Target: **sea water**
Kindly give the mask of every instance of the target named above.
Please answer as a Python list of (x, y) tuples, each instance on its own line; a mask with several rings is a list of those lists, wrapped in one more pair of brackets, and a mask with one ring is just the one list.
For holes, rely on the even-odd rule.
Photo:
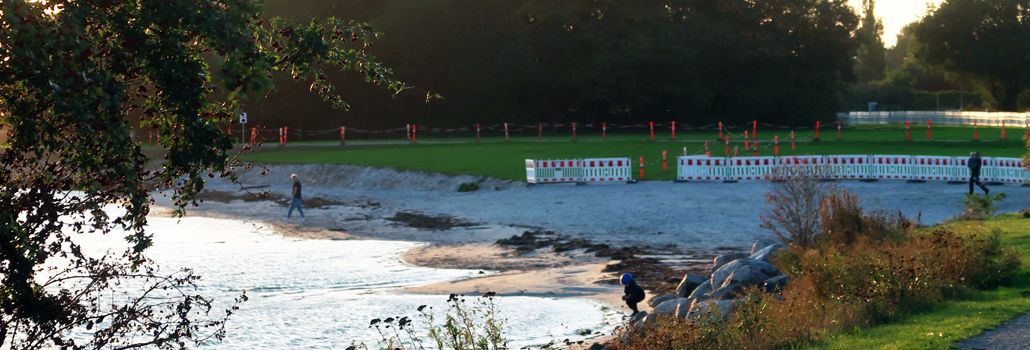
[[(402, 262), (399, 256), (420, 243), (376, 240), (320, 240), (283, 237), (264, 224), (237, 220), (199, 217), (182, 218), (150, 217), (148, 231), (154, 235), (154, 245), (146, 253), (167, 273), (183, 267), (191, 268), (201, 277), (199, 294), (216, 298), (216, 304), (224, 308), (245, 290), (249, 298), (227, 324), (227, 335), (223, 342), (205, 346), (218, 349), (285, 348), (341, 348), (363, 342), (373, 347), (381, 337), (370, 325), (371, 319), (406, 316), (418, 320), (418, 306), (427, 305), (438, 313), (448, 308), (448, 295), (413, 295), (399, 293), (400, 288), (475, 277), (484, 272), (476, 270), (441, 269), (411, 266)], [(500, 319), (506, 323), (505, 334), (512, 347), (543, 344), (554, 341), (583, 339), (576, 333), (586, 328), (596, 333), (611, 324), (612, 314), (601, 304), (588, 300), (507, 296), (496, 298), (495, 305)], [(87, 234), (78, 238), (89, 251), (97, 253), (110, 249), (117, 252), (124, 248), (123, 234), (112, 233), (107, 235)], [(468, 297), (467, 304), (475, 304), (476, 298)]]

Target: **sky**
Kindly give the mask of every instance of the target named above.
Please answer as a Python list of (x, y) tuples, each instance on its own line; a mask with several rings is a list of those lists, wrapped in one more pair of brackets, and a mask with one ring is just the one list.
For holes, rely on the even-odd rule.
[[(943, 0), (880, 0), (876, 1), (874, 10), (876, 17), (880, 18), (883, 25), (883, 40), (886, 47), (893, 47), (896, 42), (896, 37), (904, 26), (919, 19), (926, 13), (929, 4), (938, 5)], [(850, 5), (857, 9), (857, 13), (863, 15), (861, 11), (863, 0), (848, 0)]]

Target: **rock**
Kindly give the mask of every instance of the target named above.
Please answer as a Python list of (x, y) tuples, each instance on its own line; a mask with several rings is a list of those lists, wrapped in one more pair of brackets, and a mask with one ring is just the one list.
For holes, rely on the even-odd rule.
[(701, 299), (705, 297), (709, 293), (712, 291), (711, 280), (707, 280), (693, 290), (691, 294), (687, 297), (690, 299)]
[(726, 264), (738, 259), (746, 258), (750, 255), (742, 252), (738, 252), (734, 253), (728, 253), (719, 255), (714, 258), (712, 270), (713, 272), (717, 270)]
[(693, 319), (697, 319), (713, 312), (718, 312), (721, 317), (725, 319), (735, 311), (737, 301), (730, 299), (730, 300), (695, 301), (692, 305), (690, 310), (687, 316)]
[(659, 304), (652, 309), (652, 313), (656, 315), (661, 315), (670, 316), (674, 314), (676, 309), (677, 300), (668, 300)]
[(774, 243), (763, 248), (755, 252), (749, 256), (750, 259), (762, 261), (769, 262), (774, 253), (785, 247), (779, 243)]
[(706, 281), (706, 278), (703, 276), (687, 273), (683, 278), (677, 288), (676, 296), (680, 298), (685, 298), (691, 294), (697, 287)]
[[(771, 276), (782, 274), (772, 265), (763, 261), (758, 261), (745, 258), (735, 260), (721, 267), (711, 274), (711, 286), (715, 289), (722, 287), (728, 277), (739, 270), (747, 270), (738, 273), (737, 281), (753, 281), (752, 285), (756, 285)], [(751, 277), (750, 273), (757, 273), (757, 275)]]
[(594, 343), (587, 349), (590, 350), (603, 350), (608, 349), (607, 347), (599, 343)]
[(763, 282), (761, 286), (764, 291), (768, 293), (780, 293), (783, 289), (789, 282), (790, 278), (786, 275), (781, 275), (779, 276), (771, 277)]
[(645, 311), (641, 311), (631, 316), (627, 322), (628, 324), (632, 325), (637, 326), (638, 323), (642, 322), (644, 318), (649, 314)]
[(693, 300), (688, 298), (678, 298), (676, 301), (676, 308), (674, 312), (675, 317), (682, 319), (686, 317), (693, 302)]
[(758, 285), (767, 280), (769, 276), (757, 269), (755, 265), (748, 265), (740, 268), (733, 272), (720, 284), (720, 288), (725, 287), (731, 284), (738, 284), (744, 287)]
[(741, 293), (745, 289), (744, 285), (737, 283), (728, 283), (715, 291), (711, 293), (713, 300), (724, 300), (733, 299)]
[(775, 276), (783, 274), (775, 266), (768, 262), (763, 260), (751, 260), (752, 265), (760, 271), (765, 274), (769, 276)]
[(753, 255), (753, 254), (757, 252), (763, 248), (773, 244), (779, 243), (775, 240), (770, 238), (759, 238), (753, 243), (752, 248), (749, 254)]
[(673, 294), (666, 294), (668, 295), (664, 295), (653, 298), (649, 300), (648, 305), (653, 308), (661, 303), (669, 300), (673, 300), (677, 298), (677, 295)]
[[(633, 326), (638, 329), (641, 328), (654, 325), (657, 321), (657, 316), (654, 314), (648, 314), (644, 313), (646, 314), (640, 319), (633, 323)], [(640, 312), (643, 313), (645, 312)]]

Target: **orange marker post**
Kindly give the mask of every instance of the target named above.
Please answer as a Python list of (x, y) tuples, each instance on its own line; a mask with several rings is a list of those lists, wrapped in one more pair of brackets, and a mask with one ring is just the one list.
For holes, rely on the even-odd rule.
[(975, 120), (974, 119), (973, 126), (973, 141), (979, 141), (978, 126), (978, 122)]
[(649, 123), (650, 136), (650, 140), (653, 141), (655, 140), (654, 127), (654, 123), (655, 122), (651, 121)]
[(907, 141), (911, 141), (910, 121), (906, 120), (905, 123), (905, 140)]
[(645, 177), (645, 172), (644, 167), (645, 159), (642, 155), (639, 159), (639, 176), (642, 181)]
[(754, 140), (752, 146), (752, 148), (753, 156), (757, 157), (759, 149), (758, 148), (758, 141), (756, 140)]
[(931, 141), (932, 139), (932, 119), (928, 119), (927, 122), (927, 141)]
[(751, 134), (752, 138), (757, 139), (757, 120), (753, 120), (752, 125), (753, 123), (753, 126)]
[(671, 123), (671, 138), (674, 139), (676, 138), (676, 122), (674, 119)]
[(606, 122), (602, 122), (602, 141), (605, 141), (606, 139), (607, 124)]
[(411, 139), (412, 143), (417, 143), (417, 124), (412, 124), (412, 128), (411, 131), (412, 131), (411, 135)]
[(256, 127), (252, 127), (250, 141), (251, 144), (256, 144), (257, 134), (257, 132)]
[(505, 137), (505, 141), (509, 141), (509, 131), (508, 124), (506, 121), (504, 124), (503, 122)]
[(730, 154), (730, 149), (729, 142), (730, 144), (730, 139), (729, 135), (726, 135), (724, 139), (725, 143), (725, 154), (728, 158)]
[(572, 140), (575, 141), (577, 136), (577, 131), (576, 122), (572, 122)]
[(667, 150), (663, 150), (662, 153), (662, 166), (663, 172), (666, 172), (668, 170), (667, 163)]
[(723, 124), (720, 120), (720, 122), (718, 122), (718, 137), (719, 139), (723, 139)]
[(284, 141), (283, 142), (284, 144), (288, 143), (288, 135), (289, 137), (288, 130), (288, 125), (287, 127), (283, 127), (284, 133), (284, 138), (283, 136)]
[(774, 140), (773, 138), (774, 146), (774, 156), (779, 156), (778, 136), (779, 135), (774, 135)]
[(792, 153), (794, 151), (796, 151), (795, 138), (795, 133), (793, 130), (790, 133), (789, 137), (790, 139)]
[(346, 128), (345, 126), (341, 126), (340, 128), (340, 132), (341, 144), (345, 144), (346, 142)]
[(710, 148), (709, 150), (710, 143), (709, 141), (705, 141), (704, 146), (704, 150), (706, 157), (710, 157)]
[(1004, 120), (1002, 121), (1001, 130), (1001, 139), (1003, 142), (1006, 138), (1006, 125)]
[(481, 125), (478, 123), (475, 124), (476, 137), (476, 141), (479, 142), (481, 137)]
[(737, 157), (738, 155), (738, 147), (740, 146), (734, 146), (733, 149), (733, 157)]
[(817, 119), (815, 126), (815, 136), (814, 140), (817, 141), (821, 140), (820, 139), (820, 135), (821, 121), (818, 121)]

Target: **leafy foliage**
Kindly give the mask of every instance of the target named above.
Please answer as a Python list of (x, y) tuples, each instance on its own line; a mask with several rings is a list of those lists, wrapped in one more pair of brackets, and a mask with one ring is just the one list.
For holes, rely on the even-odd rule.
[[(440, 1), (399, 0), (341, 2), (326, 0), (309, 2), (301, 8), (291, 1), (270, 0), (269, 12), (301, 17), (359, 13), (388, 34), (372, 50), (386, 61), (398, 63), (398, 73), (420, 86), (431, 86), (447, 98), (424, 108), (417, 99), (403, 96), (391, 105), (370, 104), (349, 117), (309, 121), (291, 119), (301, 92), (284, 90), (266, 103), (256, 117), (273, 125), (287, 124), (313, 128), (351, 127), (388, 129), (407, 123), (434, 126), (470, 126), (475, 123), (602, 122), (629, 124), (674, 120), (684, 124), (706, 125), (718, 120), (730, 123), (759, 120), (809, 125), (811, 120), (831, 118), (837, 110), (836, 95), (853, 76), (853, 59), (857, 45), (852, 35), (859, 21), (844, 0), (785, 0), (763, 1), (730, 0), (558, 1), (548, 0)], [(362, 99), (385, 101), (376, 91), (361, 91)], [(328, 113), (318, 108), (300, 107), (315, 115)], [(338, 83), (349, 84), (346, 77), (339, 77)]]
[(856, 68), (857, 78), (861, 82), (877, 81), (883, 79), (885, 73), (886, 63), (886, 50), (881, 37), (883, 33), (883, 26), (875, 16), (875, 0), (863, 0), (863, 16), (861, 22), (862, 24), (856, 34), (856, 39), (860, 44), (857, 57)]
[(928, 15), (915, 30), (921, 44), (916, 54), (922, 61), (941, 66), (948, 70), (979, 82), (997, 101), (1001, 110), (1017, 111), (1019, 95), (1030, 85), (1030, 68), (1025, 64), (1030, 56), (1030, 46), (1026, 45), (1030, 37), (1030, 0), (948, 0)]
[(982, 195), (974, 193), (967, 195), (963, 198), (963, 204), (965, 205), (965, 209), (961, 217), (965, 219), (980, 220), (988, 218), (996, 213), (996, 208), (995, 203), (1004, 200), (1006, 197), (1005, 193), (997, 193), (993, 195)]
[[(246, 0), (173, 2), (161, 1), (33, 1), (13, 0), (0, 3), (0, 126), (8, 131), (8, 140), (0, 152), (0, 324), (0, 344), (18, 349), (48, 347), (94, 348), (151, 346), (161, 348), (176, 348), (221, 338), (223, 322), (237, 307), (214, 313), (210, 301), (191, 290), (198, 278), (188, 270), (164, 276), (144, 254), (153, 241), (146, 230), (152, 189), (169, 190), (180, 215), (204, 187), (204, 177), (233, 176), (238, 164), (226, 127), (248, 100), (273, 90), (273, 72), (311, 83), (309, 89), (334, 108), (348, 107), (327, 74), (340, 69), (359, 73), (366, 82), (398, 91), (408, 88), (366, 50), (378, 34), (364, 24), (333, 19), (304, 23), (262, 18), (260, 2)], [(125, 252), (93, 257), (76, 244), (76, 235), (108, 233), (127, 230)], [(137, 121), (158, 134), (165, 155), (158, 166), (151, 166), (129, 127)], [(84, 327), (92, 337), (71, 335)]]

